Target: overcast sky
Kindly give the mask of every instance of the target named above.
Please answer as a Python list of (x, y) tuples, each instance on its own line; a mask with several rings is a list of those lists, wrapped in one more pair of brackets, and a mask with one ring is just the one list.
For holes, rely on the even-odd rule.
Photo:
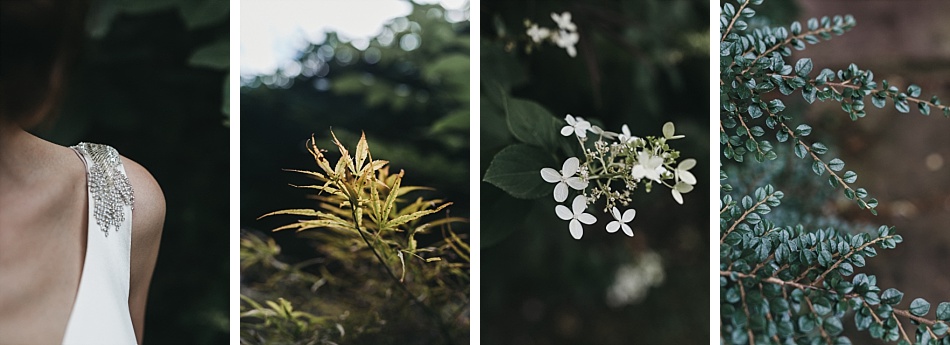
[[(384, 24), (391, 19), (409, 14), (412, 7), (406, 0), (241, 0), (241, 39), (240, 54), (242, 75), (271, 74), (284, 63), (293, 58), (297, 51), (307, 46), (308, 42), (320, 43), (326, 31), (337, 31), (344, 40), (364, 39), (376, 36)], [(416, 0), (417, 3), (440, 3), (447, 9), (462, 9), (466, 0)]]

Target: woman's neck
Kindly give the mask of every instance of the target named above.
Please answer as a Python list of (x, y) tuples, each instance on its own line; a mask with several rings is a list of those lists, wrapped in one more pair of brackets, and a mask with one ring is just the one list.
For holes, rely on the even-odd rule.
[(50, 171), (44, 168), (50, 167), (56, 156), (58, 146), (33, 135), (29, 133), (16, 124), (0, 120), (0, 193), (7, 191), (24, 182), (43, 177), (43, 173)]

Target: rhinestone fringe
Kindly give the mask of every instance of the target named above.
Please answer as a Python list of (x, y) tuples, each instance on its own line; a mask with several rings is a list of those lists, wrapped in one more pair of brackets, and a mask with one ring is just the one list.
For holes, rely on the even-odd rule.
[(94, 203), (94, 219), (107, 238), (109, 231), (113, 227), (117, 231), (126, 218), (122, 208), (126, 206), (133, 207), (134, 201), (132, 186), (127, 176), (119, 168), (121, 163), (119, 153), (111, 146), (82, 142), (72, 147), (82, 153), (84, 157), (91, 158), (91, 162), (87, 162), (88, 168), (87, 180), (89, 191), (93, 197)]

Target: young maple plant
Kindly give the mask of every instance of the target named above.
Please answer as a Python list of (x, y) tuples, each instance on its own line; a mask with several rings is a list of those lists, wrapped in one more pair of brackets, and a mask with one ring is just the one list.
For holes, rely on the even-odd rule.
[[(408, 193), (430, 188), (402, 185), (403, 171), (391, 175), (386, 160), (373, 160), (365, 134), (360, 139), (352, 155), (333, 134), (333, 141), (342, 157), (333, 165), (311, 137), (307, 147), (322, 171), (288, 170), (313, 177), (318, 183), (295, 187), (316, 190), (319, 207), (315, 209), (289, 209), (272, 212), (261, 216), (292, 215), (304, 218), (274, 229), (315, 232), (320, 254), (327, 257), (315, 260), (342, 265), (345, 272), (334, 272), (325, 266), (316, 275), (278, 261), (274, 258), (281, 250), (271, 241), (267, 242), (250, 234), (242, 235), (241, 260), (243, 270), (252, 266), (272, 266), (270, 282), (289, 276), (288, 281), (312, 282), (310, 293), (322, 288), (320, 297), (306, 298), (279, 297), (276, 302), (268, 300), (263, 306), (250, 296), (242, 296), (242, 342), (255, 343), (252, 339), (264, 342), (281, 340), (300, 344), (327, 343), (343, 340), (377, 343), (387, 338), (382, 331), (408, 321), (426, 332), (412, 332), (422, 342), (461, 343), (467, 336), (469, 246), (450, 226), (466, 219), (454, 217), (433, 218), (452, 204), (441, 200), (406, 199)], [(443, 239), (432, 243), (431, 239), (418, 240), (437, 229), (441, 229)], [(367, 281), (363, 284), (348, 282), (340, 276), (345, 273)], [(295, 305), (314, 305), (310, 311), (294, 310)], [(363, 292), (356, 292), (354, 286), (362, 286)]]
[[(787, 220), (775, 215), (785, 194), (771, 184), (756, 188), (745, 195), (729, 183), (729, 174), (753, 171), (790, 153), (806, 161), (812, 172), (821, 177), (825, 175), (831, 188), (838, 189), (860, 208), (876, 215), (878, 202), (866, 189), (855, 186), (857, 173), (845, 169), (844, 160), (827, 157), (829, 147), (809, 137), (813, 128), (784, 112), (785, 106), (779, 95), (798, 93), (809, 103), (819, 101), (840, 103), (841, 109), (855, 121), (865, 116), (866, 101), (881, 109), (891, 103), (899, 112), (908, 113), (913, 106), (924, 116), (936, 111), (950, 117), (950, 109), (936, 97), (922, 99), (920, 87), (911, 85), (904, 91), (884, 81), (876, 82), (871, 71), (861, 69), (854, 64), (843, 70), (817, 69), (809, 57), (790, 62), (791, 52), (844, 33), (856, 25), (853, 16), (811, 18), (804, 25), (796, 21), (788, 27), (769, 27), (756, 17), (755, 7), (764, 0), (724, 1), (720, 14), (720, 141), (723, 163), (720, 173), (720, 262), (721, 342), (726, 343), (850, 344), (851, 340), (843, 334), (849, 319), (858, 331), (867, 331), (874, 338), (902, 344), (949, 344), (950, 302), (941, 302), (933, 309), (931, 303), (921, 298), (910, 300), (899, 289), (879, 287), (875, 276), (858, 272), (880, 250), (893, 248), (903, 240), (893, 227), (885, 225), (870, 231), (854, 231), (848, 227), (813, 228), (799, 224), (782, 224)], [(773, 146), (770, 138), (791, 146), (790, 150)], [(778, 188), (798, 188), (791, 182)], [(906, 328), (906, 320), (917, 327)]]

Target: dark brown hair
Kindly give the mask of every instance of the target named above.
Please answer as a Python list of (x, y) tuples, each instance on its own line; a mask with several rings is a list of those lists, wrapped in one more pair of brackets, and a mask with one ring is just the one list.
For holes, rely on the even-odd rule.
[(40, 122), (56, 108), (62, 97), (68, 67), (76, 56), (83, 36), (86, 2), (81, 0), (0, 0), (0, 120), (13, 122), (25, 127), (30, 127)]

